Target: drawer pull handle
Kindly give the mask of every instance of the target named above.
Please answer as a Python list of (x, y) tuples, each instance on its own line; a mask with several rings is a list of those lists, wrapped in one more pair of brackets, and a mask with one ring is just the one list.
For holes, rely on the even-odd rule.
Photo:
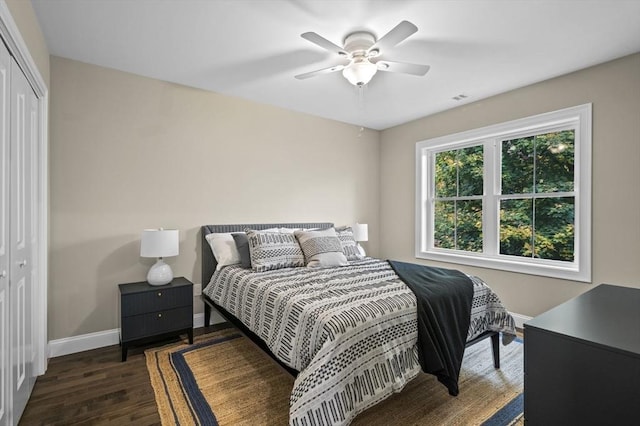
[(158, 292), (157, 294), (159, 298), (160, 297), (162, 296), (162, 292)]
[(158, 315), (158, 318), (161, 318), (162, 316), (162, 315), (160, 312)]

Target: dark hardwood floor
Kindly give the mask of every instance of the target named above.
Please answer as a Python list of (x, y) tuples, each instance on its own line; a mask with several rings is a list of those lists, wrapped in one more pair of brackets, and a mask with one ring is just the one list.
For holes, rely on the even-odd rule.
[[(126, 362), (121, 362), (121, 347), (117, 345), (50, 359), (46, 373), (38, 378), (33, 391), (19, 425), (124, 425), (133, 424), (140, 426), (160, 424), (155, 399), (147, 371), (144, 354), (145, 348), (181, 341), (188, 342), (186, 335), (179, 339), (171, 339), (145, 346), (130, 348)], [(210, 326), (206, 332), (227, 327), (227, 325)], [(194, 335), (200, 335), (205, 332), (204, 328), (194, 329)]]
[[(140, 426), (161, 424), (147, 370), (143, 351), (149, 347), (162, 345), (180, 341), (188, 342), (186, 335), (179, 339), (166, 340), (145, 346), (130, 348), (126, 363), (121, 362), (121, 350), (119, 345), (112, 346), (50, 359), (47, 371), (43, 376), (38, 377), (32, 394), (19, 424), (24, 425), (122, 425), (134, 424)], [(227, 323), (193, 330), (195, 336), (229, 327)], [(518, 334), (523, 337), (520, 329)]]

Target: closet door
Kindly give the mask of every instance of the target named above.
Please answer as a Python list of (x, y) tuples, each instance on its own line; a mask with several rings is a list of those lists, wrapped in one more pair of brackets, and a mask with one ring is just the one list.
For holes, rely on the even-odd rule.
[(10, 408), (11, 400), (9, 396), (9, 386), (11, 365), (9, 355), (9, 341), (10, 337), (9, 318), (9, 253), (10, 239), (9, 216), (9, 199), (10, 195), (9, 186), (9, 121), (8, 109), (10, 88), (9, 76), (11, 59), (4, 45), (0, 42), (0, 425), (10, 424)]
[(11, 353), (12, 375), (11, 379), (12, 417), (16, 422), (23, 412), (35, 381), (33, 374), (32, 321), (32, 276), (31, 272), (32, 254), (30, 233), (31, 227), (31, 151), (31, 107), (33, 96), (33, 91), (18, 66), (12, 60), (11, 67), (10, 125), (10, 268), (10, 305), (9, 320), (11, 332)]

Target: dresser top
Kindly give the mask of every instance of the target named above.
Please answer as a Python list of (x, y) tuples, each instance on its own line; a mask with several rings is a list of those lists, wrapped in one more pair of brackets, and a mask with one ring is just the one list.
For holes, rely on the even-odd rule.
[(131, 283), (119, 284), (120, 292), (122, 295), (128, 294), (151, 291), (157, 290), (160, 291), (173, 288), (187, 286), (193, 286), (192, 282), (187, 279), (183, 277), (175, 277), (169, 284), (154, 286), (151, 285), (146, 281)]
[(640, 289), (601, 284), (593, 289), (546, 312), (525, 323), (525, 345), (526, 343), (526, 329), (530, 327), (539, 329), (581, 340), (588, 344), (593, 344), (628, 353), (640, 358)]

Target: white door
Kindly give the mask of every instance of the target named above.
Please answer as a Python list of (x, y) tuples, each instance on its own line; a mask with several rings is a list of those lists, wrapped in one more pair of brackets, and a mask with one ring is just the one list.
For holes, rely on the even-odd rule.
[(9, 118), (8, 109), (10, 86), (9, 76), (11, 59), (4, 45), (0, 43), (0, 425), (10, 424), (10, 408), (11, 402), (9, 388), (10, 372), (11, 366), (9, 358), (9, 339), (10, 333), (8, 316), (9, 312), (9, 244), (10, 240), (9, 219), (9, 134)]
[(31, 141), (32, 125), (31, 127), (33, 91), (18, 66), (12, 60), (11, 65), (10, 141), (10, 236), (10, 305), (9, 320), (11, 331), (11, 356), (12, 372), (10, 393), (13, 397), (12, 410), (12, 421), (17, 422), (23, 412), (35, 381), (33, 374), (32, 317), (32, 280), (31, 267), (32, 259), (31, 236)]

